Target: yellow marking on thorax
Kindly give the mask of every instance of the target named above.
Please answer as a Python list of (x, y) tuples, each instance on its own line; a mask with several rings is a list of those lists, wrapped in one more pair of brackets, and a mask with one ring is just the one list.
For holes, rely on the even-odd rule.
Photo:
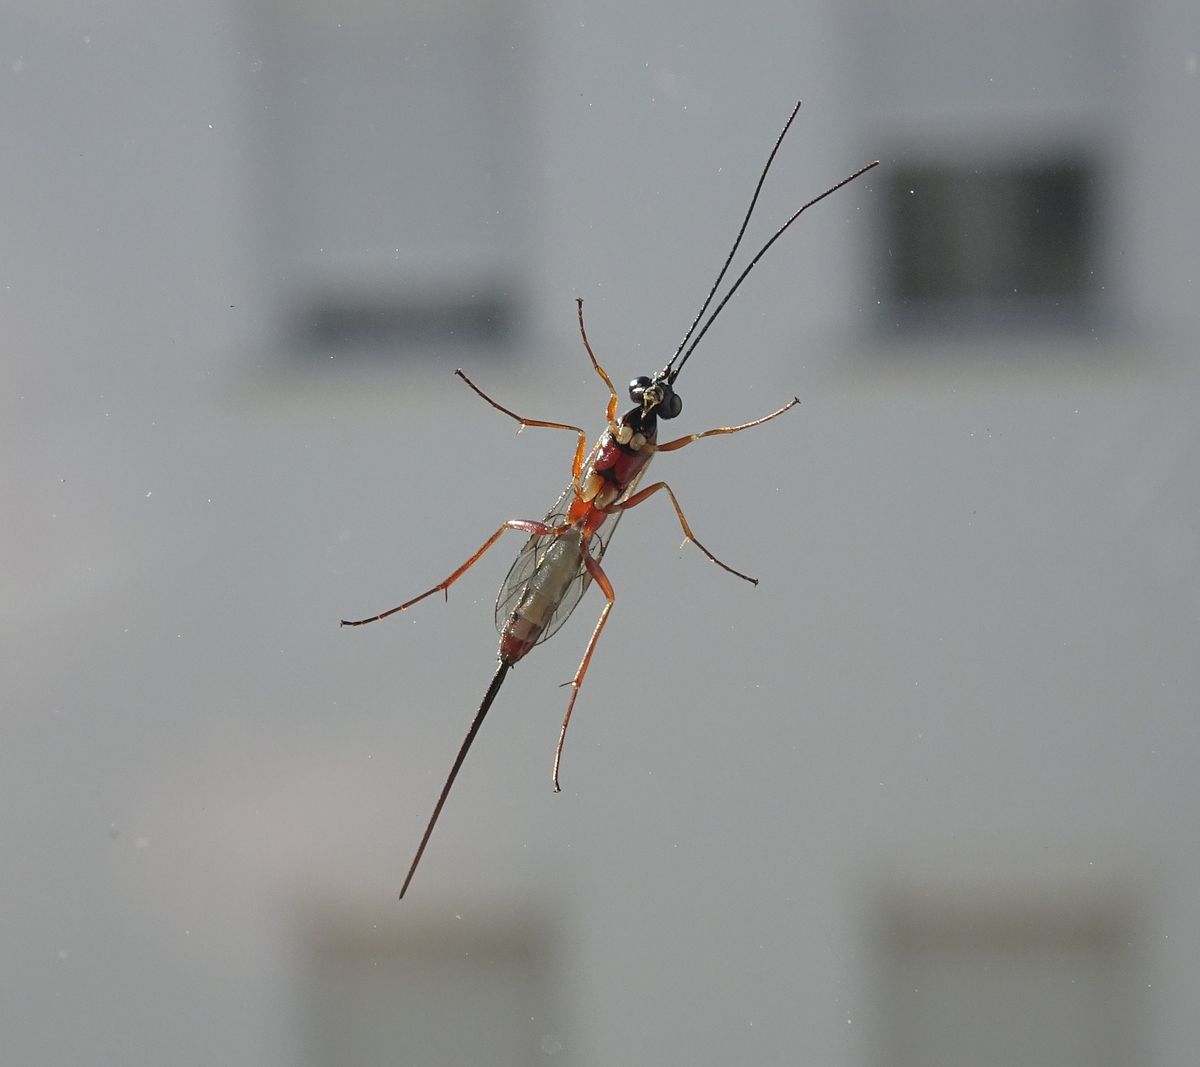
[(598, 473), (593, 470), (587, 473), (580, 486), (579, 497), (583, 502), (597, 508), (603, 508), (615, 501), (620, 491), (618, 487)]
[(591, 503), (603, 487), (605, 479), (593, 469), (588, 471), (580, 486), (579, 497), (586, 503)]

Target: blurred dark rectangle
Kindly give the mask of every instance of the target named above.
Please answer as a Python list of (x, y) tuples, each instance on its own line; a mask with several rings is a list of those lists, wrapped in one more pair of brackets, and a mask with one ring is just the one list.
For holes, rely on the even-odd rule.
[(1096, 265), (1100, 224), (1096, 166), (1083, 155), (1064, 154), (1061, 158), (974, 165), (961, 161), (901, 165), (884, 174), (885, 303), (890, 325), (937, 326), (1071, 325), (1082, 321), (1094, 307), (1103, 287)]
[(516, 312), (513, 297), (498, 288), (490, 291), (457, 292), (452, 290), (426, 294), (340, 294), (321, 292), (314, 294), (297, 309), (293, 317), (292, 335), (297, 348), (304, 353), (339, 351), (389, 351), (463, 344), (502, 348), (510, 344), (516, 333)]

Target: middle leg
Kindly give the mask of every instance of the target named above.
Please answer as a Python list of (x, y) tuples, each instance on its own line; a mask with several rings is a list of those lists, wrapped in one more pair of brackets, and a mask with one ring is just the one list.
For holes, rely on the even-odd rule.
[(456, 369), (454, 373), (459, 377), (479, 396), (494, 408), (518, 422), (520, 426), (518, 433), (529, 427), (559, 429), (574, 432), (578, 439), (576, 451), (572, 467), (573, 477), (577, 482), (581, 470), (587, 447), (587, 436), (584, 430), (576, 426), (554, 422), (530, 419), (519, 415), (492, 398), (481, 389), (460, 369)]
[(623, 502), (609, 506), (605, 510), (609, 512), (619, 512), (636, 506), (658, 491), (663, 490), (668, 494), (684, 534), (684, 544), (691, 542), (711, 561), (728, 572), (756, 586), (759, 580), (743, 573), (728, 565), (714, 555), (695, 537), (675, 495), (666, 482), (659, 482), (637, 492)]

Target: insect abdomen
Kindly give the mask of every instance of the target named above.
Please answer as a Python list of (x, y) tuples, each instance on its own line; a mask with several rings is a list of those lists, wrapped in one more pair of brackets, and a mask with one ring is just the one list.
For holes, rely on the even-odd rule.
[(582, 558), (582, 532), (577, 529), (570, 529), (553, 538), (541, 554), (533, 572), (525, 583), (501, 633), (499, 655), (504, 662), (515, 663), (534, 647), (551, 621), (555, 612), (579, 574)]

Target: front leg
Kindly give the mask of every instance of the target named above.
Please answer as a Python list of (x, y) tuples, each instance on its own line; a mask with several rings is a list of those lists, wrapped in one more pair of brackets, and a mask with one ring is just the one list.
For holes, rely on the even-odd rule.
[(610, 397), (607, 408), (607, 422), (612, 423), (616, 417), (619, 404), (619, 399), (610, 377), (595, 357), (588, 338), (584, 324), (583, 311), (583, 298), (577, 298), (577, 312), (579, 328), (585, 349), (594, 368), (606, 385), (609, 391)]
[(764, 417), (742, 424), (729, 427), (720, 427), (699, 433), (684, 436), (666, 443), (647, 447), (654, 451), (662, 452), (677, 450), (699, 439), (717, 435), (722, 435), (734, 433), (760, 425), (772, 420), (801, 403), (797, 397), (779, 409)]

